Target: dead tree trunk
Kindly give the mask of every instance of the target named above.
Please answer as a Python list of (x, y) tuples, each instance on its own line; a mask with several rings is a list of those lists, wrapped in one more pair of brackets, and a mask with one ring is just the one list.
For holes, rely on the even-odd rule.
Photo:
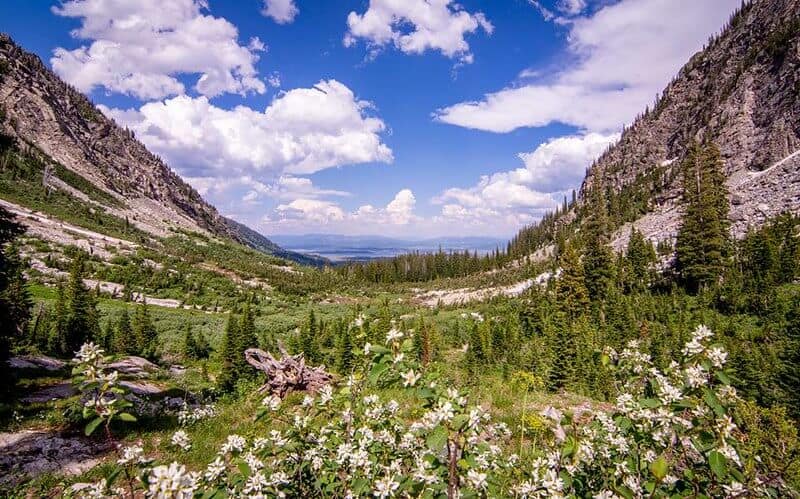
[(292, 391), (305, 391), (311, 393), (317, 393), (326, 385), (330, 384), (333, 380), (333, 376), (325, 370), (325, 366), (311, 367), (306, 365), (303, 354), (289, 355), (283, 345), (279, 343), (279, 348), (281, 355), (280, 359), (276, 359), (271, 353), (255, 348), (245, 350), (245, 359), (253, 367), (265, 373), (267, 379), (265, 384), (260, 388), (260, 392), (268, 392), (282, 398)]

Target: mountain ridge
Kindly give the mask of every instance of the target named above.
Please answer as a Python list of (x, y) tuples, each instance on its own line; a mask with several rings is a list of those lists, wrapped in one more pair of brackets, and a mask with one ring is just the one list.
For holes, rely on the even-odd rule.
[[(284, 250), (250, 228), (223, 216), (160, 158), (152, 153), (129, 132), (101, 113), (87, 97), (64, 82), (44, 64), (38, 56), (26, 51), (14, 42), (9, 35), (0, 33), (0, 134), (28, 153), (41, 157), (46, 164), (49, 160), (86, 180), (89, 188), (100, 191), (102, 199), (90, 200), (99, 208), (156, 237), (164, 237), (181, 230), (196, 231), (235, 241), (265, 253), (308, 264), (321, 265), (324, 261)], [(73, 196), (82, 197), (85, 193), (65, 185), (59, 175), (50, 175), (50, 187), (69, 191)]]
[[(800, 44), (800, 0), (756, 0), (742, 5), (719, 35), (712, 37), (705, 48), (693, 56), (664, 90), (652, 110), (647, 110), (625, 129), (619, 141), (594, 162), (580, 188), (579, 207), (590, 198), (589, 193), (596, 186), (619, 197), (639, 181), (647, 196), (645, 212), (630, 216), (613, 237), (612, 243), (618, 249), (625, 246), (631, 223), (653, 241), (673, 240), (680, 223), (680, 165), (692, 141), (711, 141), (720, 149), (728, 179), (733, 237), (742, 237), (751, 226), (758, 225), (786, 210), (800, 213)], [(568, 222), (576, 216), (573, 208), (561, 221)]]

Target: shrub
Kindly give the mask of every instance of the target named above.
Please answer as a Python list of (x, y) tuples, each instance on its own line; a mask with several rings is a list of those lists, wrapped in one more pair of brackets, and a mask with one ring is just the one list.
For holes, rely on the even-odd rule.
[[(420, 373), (420, 365), (413, 357), (413, 341), (395, 328), (388, 333), (386, 345), (366, 345), (354, 373), (336, 390), (329, 386), (316, 395), (306, 395), (302, 403), (293, 406), (274, 395), (267, 396), (256, 418), (268, 419), (275, 425), (269, 433), (246, 436), (231, 434), (204, 470), (190, 471), (180, 462), (153, 465), (138, 455), (125, 466), (136, 466), (144, 481), (129, 481), (126, 487), (140, 489), (152, 496), (171, 493), (173, 497), (240, 495), (304, 497), (578, 497), (729, 497), (778, 496), (790, 493), (780, 476), (755, 459), (752, 467), (743, 463), (746, 436), (731, 418), (731, 409), (739, 400), (723, 368), (727, 355), (720, 347), (707, 344), (712, 332), (700, 326), (684, 349), (683, 361), (659, 371), (633, 341), (621, 354), (606, 350), (605, 363), (612, 367), (619, 392), (614, 409), (563, 414), (551, 408), (541, 413), (554, 437), (542, 452), (524, 461), (508, 451), (510, 432), (503, 423), (494, 423), (485, 409), (470, 406), (464, 394), (440, 384), (433, 373)], [(381, 388), (403, 393), (411, 412), (395, 400), (381, 398), (376, 392)], [(93, 492), (112, 493), (117, 472), (95, 486)], [(179, 444), (190, 445), (189, 434), (179, 434)]]

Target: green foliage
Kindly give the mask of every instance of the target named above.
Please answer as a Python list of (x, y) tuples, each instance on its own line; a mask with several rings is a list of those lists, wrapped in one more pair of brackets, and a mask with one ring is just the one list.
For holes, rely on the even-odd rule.
[(128, 412), (134, 405), (125, 398), (128, 393), (127, 389), (118, 383), (118, 375), (117, 371), (107, 372), (104, 368), (103, 350), (92, 343), (85, 343), (76, 353), (77, 364), (73, 371), (73, 384), (78, 390), (81, 395), (81, 412), (83, 419), (89, 421), (85, 427), (85, 435), (90, 436), (100, 427), (104, 428), (107, 439), (111, 440), (111, 425), (113, 421), (130, 422), (135, 422), (137, 418)]
[(137, 354), (150, 359), (156, 359), (156, 350), (158, 346), (158, 333), (151, 319), (146, 302), (142, 302), (137, 307), (132, 322), (133, 337), (135, 338)]
[(222, 346), (222, 370), (218, 379), (218, 387), (224, 391), (231, 391), (239, 380), (252, 378), (253, 369), (247, 364), (244, 353), (248, 348), (257, 347), (257, 343), (253, 313), (250, 304), (246, 303), (243, 308), (241, 319), (232, 314), (229, 315)]
[(320, 333), (316, 317), (314, 311), (310, 310), (307, 324), (300, 330), (300, 348), (307, 362), (313, 365), (320, 362), (320, 354), (317, 342)]
[(676, 266), (687, 289), (694, 291), (718, 282), (726, 267), (729, 250), (728, 219), (728, 202), (724, 174), (719, 150), (712, 144), (692, 144), (683, 166), (683, 192), (685, 211), (677, 238), (676, 249)]
[(591, 201), (588, 207), (589, 215), (583, 229), (584, 244), (583, 269), (585, 284), (590, 299), (596, 302), (604, 300), (612, 284), (614, 271), (612, 250), (608, 245), (608, 229), (606, 209), (606, 201), (597, 187), (593, 192)]
[[(145, 240), (148, 236), (143, 232), (133, 227), (124, 220), (109, 213), (99, 205), (82, 200), (66, 192), (47, 185), (44, 179), (46, 163), (37, 155), (21, 153), (14, 148), (4, 150), (0, 147), (4, 159), (0, 161), (0, 196), (12, 202), (34, 210), (52, 215), (63, 221), (91, 230), (123, 239)], [(113, 196), (98, 188), (82, 177), (59, 165), (54, 165), (53, 169), (54, 175), (73, 187), (83, 192), (92, 199), (106, 206), (119, 207), (120, 203)]]
[(134, 333), (131, 323), (128, 308), (125, 306), (119, 316), (114, 333), (112, 345), (114, 352), (130, 355), (139, 355), (139, 342), (137, 337)]
[[(0, 207), (0, 374), (8, 379), (6, 370), (7, 366), (6, 361), (9, 357), (11, 348), (14, 342), (19, 340), (25, 323), (29, 317), (29, 300), (23, 274), (23, 264), (15, 247), (11, 247), (7, 245), (22, 233), (22, 227), (14, 221), (12, 215), (4, 209)], [(6, 383), (0, 395), (4, 396), (10, 387)]]
[(77, 352), (81, 345), (99, 336), (100, 332), (95, 298), (85, 286), (83, 281), (85, 269), (84, 257), (80, 256), (73, 261), (66, 291), (66, 298), (68, 303), (64, 331), (63, 346), (64, 350), (59, 353), (66, 356), (71, 352)]
[(183, 354), (186, 359), (195, 360), (205, 359), (208, 358), (211, 352), (211, 348), (203, 333), (195, 333), (189, 323), (185, 323), (184, 327)]

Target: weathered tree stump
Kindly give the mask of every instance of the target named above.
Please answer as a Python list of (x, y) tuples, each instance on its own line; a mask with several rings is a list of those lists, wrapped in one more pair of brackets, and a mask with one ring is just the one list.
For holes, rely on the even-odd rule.
[(289, 355), (281, 343), (278, 344), (281, 355), (280, 359), (276, 359), (271, 353), (255, 348), (245, 350), (245, 359), (253, 367), (265, 373), (268, 381), (258, 390), (262, 393), (268, 392), (282, 398), (292, 391), (304, 391), (314, 394), (333, 381), (333, 376), (325, 370), (325, 366), (313, 367), (307, 367), (303, 354)]

